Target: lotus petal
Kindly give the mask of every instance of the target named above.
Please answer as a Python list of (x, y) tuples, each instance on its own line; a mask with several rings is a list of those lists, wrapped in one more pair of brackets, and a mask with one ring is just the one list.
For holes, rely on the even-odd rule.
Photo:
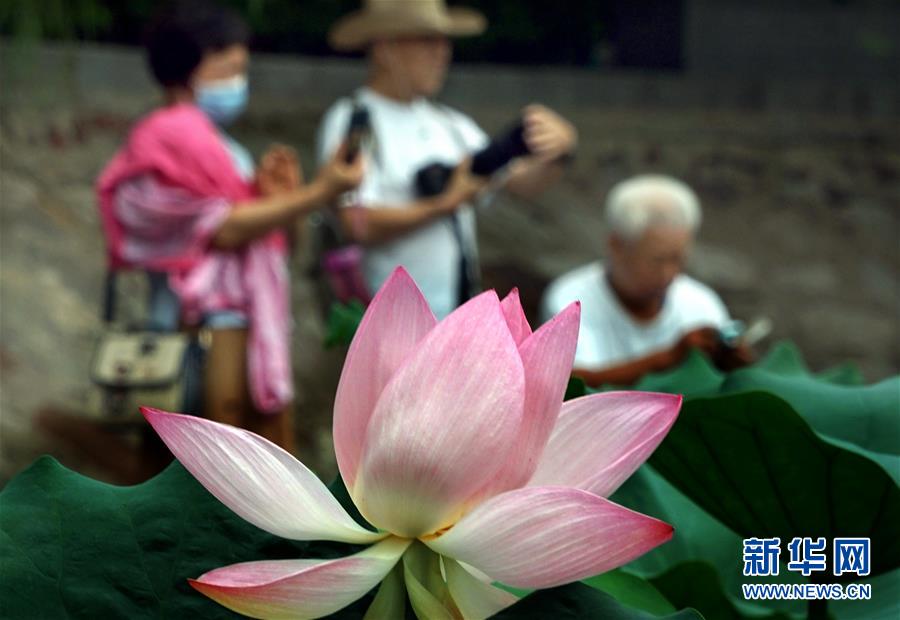
[(403, 268), (398, 267), (371, 302), (358, 328), (346, 358), (335, 398), (333, 425), (333, 437), (337, 462), (343, 479), (349, 490), (354, 485), (367, 427), (380, 394), (397, 369), (437, 322), (426, 301), (410, 276)]
[(413, 539), (454, 523), (465, 509), (464, 501), (485, 484), (503, 463), (523, 414), (524, 373), (519, 353), (509, 332), (496, 295), (490, 291), (471, 300), (444, 319), (421, 342), (383, 391), (368, 429), (359, 477), (351, 493), (363, 516), (379, 528)]
[(411, 605), (417, 617), (421, 620), (455, 620), (459, 617), (453, 613), (450, 595), (440, 569), (440, 557), (419, 542), (415, 542), (403, 556), (403, 567), (405, 583)]
[(531, 328), (524, 313), (520, 300), (519, 293), (517, 288), (513, 288), (505, 298), (501, 302), (501, 306), (509, 329), (517, 345), (520, 345), (532, 332)]
[(265, 530), (282, 537), (298, 540), (329, 540), (354, 543), (367, 543), (387, 536), (364, 529), (351, 518), (319, 479), (299, 461), (275, 444), (251, 432), (197, 417), (170, 413), (142, 407), (143, 414), (179, 461), (206, 489), (242, 518)]
[(407, 597), (404, 581), (402, 562), (398, 562), (381, 583), (375, 597), (365, 613), (363, 620), (382, 620), (392, 618), (403, 618), (405, 614)]
[(254, 618), (281, 619), (305, 619), (318, 618), (335, 612), (366, 594), (388, 575), (409, 545), (409, 540), (390, 537), (354, 555), (334, 560), (276, 560), (241, 563), (211, 571), (190, 582), (194, 588), (229, 609)]
[(682, 399), (679, 395), (642, 392), (609, 392), (589, 395), (564, 403), (555, 427), (529, 485), (534, 486), (558, 485), (579, 488), (604, 497), (613, 493), (652, 453), (668, 432), (677, 417)]
[(516, 603), (519, 599), (514, 595), (477, 578), (456, 561), (448, 558), (444, 558), (444, 565), (447, 578), (447, 584), (454, 602), (466, 620), (482, 620), (492, 616), (501, 610)]
[(580, 490), (560, 487), (528, 487), (496, 495), (477, 507), (441, 536), (424, 542), (436, 552), (471, 565), (498, 581), (518, 588), (548, 588), (578, 580), (618, 567), (670, 539), (674, 530), (670, 525), (620, 506), (605, 499)]
[(488, 497), (507, 490), (524, 486), (534, 473), (558, 417), (573, 363), (577, 342), (580, 317), (580, 304), (574, 302), (524, 340), (519, 347), (525, 373), (525, 401), (523, 419), (515, 438), (508, 458), (501, 469), (491, 480), (488, 488), (480, 497)]

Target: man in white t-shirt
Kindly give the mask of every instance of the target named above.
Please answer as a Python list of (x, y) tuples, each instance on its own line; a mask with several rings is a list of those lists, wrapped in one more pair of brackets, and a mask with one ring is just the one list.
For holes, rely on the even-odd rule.
[[(414, 2), (367, 0), (364, 8), (341, 19), (330, 32), (330, 42), (338, 50), (367, 50), (370, 73), (366, 85), (350, 97), (339, 100), (327, 111), (319, 132), (318, 149), (320, 161), (327, 161), (345, 138), (354, 102), (367, 107), (373, 138), (366, 152), (366, 174), (353, 203), (340, 211), (345, 234), (366, 247), (363, 265), (364, 277), (372, 293), (378, 289), (397, 265), (403, 265), (417, 282), (436, 315), (443, 318), (465, 298), (466, 281), (475, 277), (477, 261), (474, 215), (470, 205), (487, 181), (469, 173), (467, 157), (487, 145), (490, 139), (468, 116), (429, 100), (442, 88), (451, 57), (450, 37), (477, 34), (485, 29), (485, 18), (471, 9), (445, 7), (443, 0), (418, 0)], [(507, 169), (504, 187), (516, 194), (531, 198), (562, 176), (562, 161), (574, 150), (577, 138), (572, 125), (545, 107), (534, 104), (524, 109), (525, 141), (533, 155), (516, 159)], [(424, 199), (416, 193), (414, 179), (418, 170), (437, 161), (456, 168), (444, 192)]]
[(730, 321), (727, 309), (714, 290), (681, 272), (700, 221), (700, 207), (695, 193), (685, 184), (673, 178), (657, 175), (642, 175), (621, 182), (612, 189), (606, 201), (606, 216), (610, 231), (607, 242), (608, 258), (606, 263), (594, 262), (575, 269), (554, 281), (545, 294), (542, 307), (543, 318), (549, 318), (574, 300), (581, 300), (581, 326), (577, 348), (574, 373), (593, 386), (605, 383), (632, 384), (647, 372), (663, 370), (679, 363), (690, 348), (700, 348), (722, 366), (733, 367), (750, 361), (750, 351), (744, 347), (725, 347), (717, 331)]

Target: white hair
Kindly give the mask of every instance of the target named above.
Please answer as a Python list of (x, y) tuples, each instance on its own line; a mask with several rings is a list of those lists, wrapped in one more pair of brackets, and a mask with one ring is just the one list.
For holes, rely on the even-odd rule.
[(699, 200), (693, 190), (685, 183), (669, 176), (648, 174), (632, 177), (616, 184), (608, 194), (605, 205), (607, 222), (612, 233), (629, 240), (637, 239), (651, 226), (672, 226), (689, 229), (693, 232), (699, 227), (701, 219)]

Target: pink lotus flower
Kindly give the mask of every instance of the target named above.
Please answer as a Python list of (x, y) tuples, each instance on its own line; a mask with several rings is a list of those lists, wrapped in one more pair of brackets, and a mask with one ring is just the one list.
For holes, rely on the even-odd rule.
[(334, 613), (384, 581), (369, 614), (375, 617), (392, 617), (402, 609), (404, 587), (419, 618), (484, 618), (515, 602), (517, 597), (491, 584), (498, 582), (520, 588), (546, 588), (578, 580), (618, 567), (671, 538), (672, 526), (604, 500), (650, 455), (674, 422), (682, 399), (672, 395), (630, 392), (595, 394), (562, 403), (577, 341), (580, 307), (573, 304), (532, 334), (515, 291), (501, 302), (493, 291), (478, 296), (438, 323), (407, 272), (397, 269), (372, 302), (350, 347), (335, 400), (334, 439), (339, 470), (356, 507), (378, 532), (359, 526), (310, 470), (282, 449), (250, 432), (194, 417), (144, 410), (145, 416), (183, 465), (216, 497), (246, 520), (274, 534), (296, 540), (320, 539), (372, 545), (357, 554), (334, 560), (282, 560), (247, 562), (213, 570), (190, 582), (194, 588), (236, 612), (259, 618), (312, 618)]

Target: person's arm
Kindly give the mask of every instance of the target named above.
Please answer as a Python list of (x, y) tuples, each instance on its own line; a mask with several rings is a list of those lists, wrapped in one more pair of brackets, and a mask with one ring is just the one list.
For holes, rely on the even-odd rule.
[(720, 347), (717, 331), (713, 328), (703, 327), (691, 331), (685, 334), (671, 347), (613, 367), (596, 370), (575, 367), (573, 375), (582, 379), (589, 387), (599, 387), (604, 384), (627, 385), (632, 385), (648, 373), (666, 370), (680, 363), (686, 356), (690, 350), (695, 348), (714, 356)]
[(222, 249), (236, 249), (276, 229), (288, 226), (299, 216), (325, 206), (335, 193), (323, 183), (315, 182), (309, 185), (284, 193), (272, 195), (236, 204), (212, 238), (212, 246)]
[(460, 206), (473, 198), (485, 186), (485, 181), (473, 176), (469, 172), (470, 161), (466, 160), (457, 167), (445, 191), (437, 196), (419, 199), (402, 206), (379, 205), (372, 207), (353, 207), (340, 209), (340, 214), (342, 226), (348, 238), (355, 242), (365, 245), (377, 245), (391, 240), (420, 228), (438, 219), (454, 213)]
[(532, 157), (523, 157), (511, 163), (508, 170), (509, 174), (503, 187), (512, 194), (522, 199), (532, 199), (539, 195), (558, 181), (564, 173), (565, 164), (561, 162), (545, 162)]
[(622, 385), (632, 385), (648, 373), (661, 371), (671, 367), (678, 361), (673, 349), (658, 352), (620, 365), (599, 370), (595, 370), (577, 367), (573, 369), (573, 376), (580, 378), (590, 387), (596, 388), (605, 384)]
[(326, 206), (342, 193), (358, 185), (362, 177), (362, 162), (360, 157), (350, 164), (343, 162), (343, 153), (340, 149), (335, 157), (324, 167), (312, 183), (285, 191), (274, 192), (259, 198), (235, 204), (212, 238), (212, 246), (221, 249), (236, 249), (276, 229), (287, 226), (303, 215)]
[(532, 198), (542, 192), (560, 179), (565, 169), (566, 162), (573, 154), (577, 145), (577, 131), (571, 123), (548, 108), (540, 105), (530, 105), (522, 112), (525, 125), (525, 140), (532, 155), (517, 160), (510, 165), (508, 177), (504, 187), (514, 195), (524, 198)]
[[(277, 143), (270, 146), (261, 158), (257, 168), (256, 179), (257, 188), (261, 195), (265, 196), (292, 191), (298, 189), (304, 185), (303, 173), (296, 150), (289, 146)], [(300, 239), (304, 238), (304, 217), (297, 217), (282, 229), (286, 236), (290, 253), (294, 252)]]
[(369, 246), (376, 245), (387, 242), (422, 227), (431, 222), (452, 213), (456, 206), (446, 202), (440, 196), (416, 201), (404, 207), (386, 206), (344, 208), (339, 211), (342, 227), (348, 238), (354, 242)]

